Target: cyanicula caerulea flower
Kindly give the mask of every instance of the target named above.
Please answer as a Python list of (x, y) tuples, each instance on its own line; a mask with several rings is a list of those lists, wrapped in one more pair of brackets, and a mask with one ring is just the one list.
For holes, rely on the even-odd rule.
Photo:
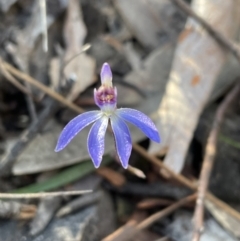
[(117, 100), (117, 89), (112, 84), (112, 73), (109, 65), (105, 63), (102, 68), (101, 73), (101, 85), (99, 89), (94, 89), (94, 99), (96, 104), (101, 110), (90, 111), (79, 115), (70, 121), (65, 127), (61, 133), (55, 150), (57, 152), (65, 148), (70, 142), (82, 129), (91, 124), (94, 123), (89, 133), (87, 141), (88, 151), (96, 169), (100, 166), (104, 152), (104, 143), (105, 135), (109, 122), (111, 126), (114, 136), (117, 154), (121, 163), (124, 168), (128, 168), (128, 163), (132, 148), (132, 141), (128, 127), (125, 122), (125, 121), (129, 122), (142, 130), (145, 135), (155, 142), (160, 142), (160, 138), (157, 129), (151, 119), (141, 112), (137, 110), (128, 108), (122, 108), (118, 109), (116, 108)]

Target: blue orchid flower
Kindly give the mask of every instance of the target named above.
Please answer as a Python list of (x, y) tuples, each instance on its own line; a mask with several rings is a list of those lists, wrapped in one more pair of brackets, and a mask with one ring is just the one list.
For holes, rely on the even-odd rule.
[(125, 121), (129, 122), (142, 130), (143, 133), (152, 140), (156, 142), (160, 142), (160, 139), (158, 131), (156, 127), (149, 117), (137, 110), (128, 108), (122, 108), (118, 109), (116, 108), (117, 100), (117, 88), (112, 86), (112, 73), (110, 67), (107, 63), (104, 63), (101, 72), (101, 85), (99, 89), (94, 89), (94, 99), (96, 104), (101, 110), (90, 111), (79, 115), (70, 121), (65, 127), (61, 133), (55, 149), (56, 152), (60, 151), (66, 147), (70, 142), (82, 129), (91, 124), (94, 123), (89, 133), (87, 141), (88, 151), (93, 163), (96, 168), (100, 166), (104, 152), (104, 144), (105, 134), (109, 123), (109, 121), (113, 132), (117, 154), (121, 163), (124, 168), (127, 168), (132, 148), (132, 142), (129, 129)]

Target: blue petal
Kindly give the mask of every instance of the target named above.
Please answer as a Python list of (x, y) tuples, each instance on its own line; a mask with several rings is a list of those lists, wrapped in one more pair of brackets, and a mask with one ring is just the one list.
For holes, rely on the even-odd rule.
[(102, 112), (100, 111), (90, 111), (79, 115), (70, 121), (64, 128), (59, 137), (57, 145), (55, 149), (56, 152), (60, 151), (66, 147), (69, 143), (81, 130), (87, 126), (102, 117)]
[(157, 129), (155, 125), (150, 118), (141, 112), (137, 110), (128, 108), (122, 108), (116, 110), (116, 114), (123, 119), (129, 122), (137, 127), (142, 130), (144, 134), (152, 140), (159, 143), (160, 141), (160, 137)]
[(130, 133), (128, 127), (123, 120), (122, 120), (118, 117), (114, 115), (113, 115), (110, 117), (111, 121), (111, 126), (114, 134), (116, 147), (118, 156), (122, 165), (125, 169), (128, 167), (128, 163), (132, 148), (132, 143)]
[(108, 124), (108, 117), (104, 116), (102, 118), (96, 121), (92, 127), (89, 133), (88, 138), (88, 151), (91, 158), (93, 162), (95, 167), (97, 168), (99, 167), (102, 160), (102, 157), (104, 153), (104, 143), (105, 135)]

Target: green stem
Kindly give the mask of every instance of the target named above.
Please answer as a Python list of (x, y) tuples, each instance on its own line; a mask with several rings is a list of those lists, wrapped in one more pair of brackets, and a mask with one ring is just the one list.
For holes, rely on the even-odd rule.
[[(11, 193), (32, 193), (49, 191), (55, 189), (59, 188), (63, 186), (73, 182), (85, 176), (90, 173), (95, 171), (95, 168), (90, 160), (84, 162), (70, 167), (58, 173), (47, 180), (39, 183), (35, 183), (15, 190), (11, 191)], [(103, 159), (102, 165), (107, 165), (113, 160), (108, 156), (104, 156)]]

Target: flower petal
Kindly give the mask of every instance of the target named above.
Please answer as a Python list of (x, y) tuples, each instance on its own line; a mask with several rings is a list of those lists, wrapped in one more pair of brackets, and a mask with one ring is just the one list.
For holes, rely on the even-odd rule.
[(101, 70), (101, 79), (102, 85), (111, 86), (112, 86), (112, 74), (111, 69), (108, 63), (104, 63)]
[(114, 134), (116, 147), (118, 156), (122, 165), (125, 169), (128, 167), (129, 158), (131, 153), (132, 147), (132, 143), (130, 133), (128, 127), (123, 120), (121, 120), (118, 116), (112, 115), (110, 118), (111, 122), (111, 126)]
[(129, 122), (137, 127), (142, 130), (144, 134), (152, 140), (159, 143), (160, 141), (160, 137), (157, 129), (155, 125), (150, 118), (141, 112), (137, 110), (128, 108), (122, 108), (116, 110), (116, 114), (123, 119)]
[(95, 167), (97, 168), (99, 167), (102, 160), (102, 157), (104, 153), (104, 143), (105, 135), (108, 124), (108, 118), (107, 116), (103, 116), (102, 118), (96, 121), (92, 127), (89, 133), (87, 143), (88, 141), (88, 151), (91, 158), (93, 162)]
[(100, 111), (90, 111), (79, 115), (70, 121), (64, 128), (59, 137), (57, 145), (55, 149), (56, 152), (60, 151), (66, 147), (69, 143), (81, 130), (87, 126), (102, 117), (102, 112)]

